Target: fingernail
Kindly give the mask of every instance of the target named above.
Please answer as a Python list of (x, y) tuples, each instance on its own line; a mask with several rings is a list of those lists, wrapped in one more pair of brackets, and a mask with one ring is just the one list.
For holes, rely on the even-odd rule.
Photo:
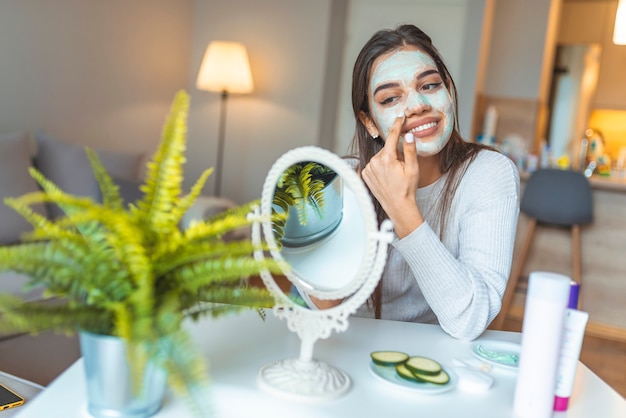
[(400, 112), (397, 116), (397, 118), (403, 118), (405, 117), (405, 113), (403, 111), (401, 114)]
[(405, 134), (404, 139), (406, 143), (413, 143), (414, 141), (414, 136), (411, 132)]

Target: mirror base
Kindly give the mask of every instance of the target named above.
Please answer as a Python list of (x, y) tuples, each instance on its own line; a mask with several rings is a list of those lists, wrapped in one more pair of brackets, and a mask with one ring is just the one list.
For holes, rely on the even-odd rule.
[(351, 387), (351, 379), (346, 373), (326, 363), (315, 360), (309, 361), (304, 361), (297, 359), (287, 359), (278, 361), (265, 366), (259, 371), (258, 380), (259, 386), (270, 393), (292, 400), (315, 402), (332, 400), (340, 397), (347, 393)]

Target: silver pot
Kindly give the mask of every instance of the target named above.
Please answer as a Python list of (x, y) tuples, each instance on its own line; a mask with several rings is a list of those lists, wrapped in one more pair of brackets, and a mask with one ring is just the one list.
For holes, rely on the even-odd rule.
[(80, 332), (79, 336), (84, 365), (87, 386), (88, 412), (96, 418), (145, 418), (153, 415), (160, 409), (166, 386), (166, 372), (150, 363), (145, 366), (142, 384), (139, 392), (135, 394), (132, 385), (125, 341), (117, 337), (86, 332)]

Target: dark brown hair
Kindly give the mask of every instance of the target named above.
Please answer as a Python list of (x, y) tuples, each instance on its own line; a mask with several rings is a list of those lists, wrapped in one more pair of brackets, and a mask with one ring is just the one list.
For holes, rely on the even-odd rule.
[[(352, 79), (352, 103), (356, 124), (354, 136), (350, 148), (351, 153), (358, 156), (360, 168), (365, 167), (371, 158), (383, 148), (384, 142), (381, 138), (372, 139), (366, 128), (359, 120), (359, 112), (364, 112), (369, 115), (368, 87), (373, 63), (379, 56), (406, 46), (414, 46), (431, 57), (437, 66), (438, 71), (454, 102), (454, 123), (451, 138), (440, 153), (439, 169), (442, 175), (448, 173), (436, 213), (440, 225), (439, 234), (441, 239), (445, 228), (446, 216), (450, 208), (454, 194), (469, 162), (474, 159), (478, 152), (488, 147), (475, 143), (465, 142), (458, 131), (458, 98), (455, 84), (439, 53), (433, 44), (430, 37), (414, 25), (401, 25), (391, 30), (381, 30), (375, 33), (362, 48), (355, 62)], [(382, 279), (370, 299), (374, 306), (376, 319), (381, 317), (382, 295)], [(379, 223), (388, 217), (377, 200), (372, 196)]]

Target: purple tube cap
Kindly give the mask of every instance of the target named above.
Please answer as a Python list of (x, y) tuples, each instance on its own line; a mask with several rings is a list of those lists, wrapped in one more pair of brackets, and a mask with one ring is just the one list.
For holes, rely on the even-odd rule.
[(572, 280), (570, 284), (570, 291), (568, 304), (568, 308), (573, 309), (578, 309), (578, 304), (580, 288), (580, 285), (576, 282)]
[(569, 397), (563, 397), (555, 396), (554, 407), (553, 409), (556, 411), (565, 411), (568, 409), (568, 405)]

